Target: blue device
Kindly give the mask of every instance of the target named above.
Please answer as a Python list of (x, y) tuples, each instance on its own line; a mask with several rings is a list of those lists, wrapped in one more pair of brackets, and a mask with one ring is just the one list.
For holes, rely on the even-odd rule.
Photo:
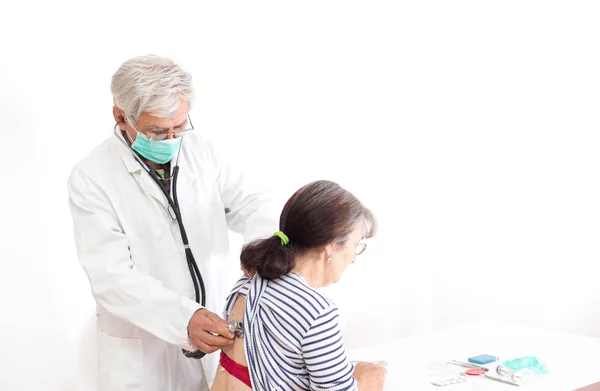
[(494, 362), (498, 360), (498, 357), (493, 356), (485, 354), (484, 355), (480, 355), (468, 358), (468, 362), (475, 363), (473, 364), (483, 365)]

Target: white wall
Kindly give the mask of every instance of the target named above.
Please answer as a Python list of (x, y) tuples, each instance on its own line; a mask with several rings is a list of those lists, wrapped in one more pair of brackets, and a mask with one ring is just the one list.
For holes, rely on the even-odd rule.
[(345, 312), (348, 347), (356, 347), (485, 317), (500, 318), (600, 337), (600, 287), (597, 282), (600, 224), (599, 146), (600, 68), (600, 12), (594, 1), (414, 2), (341, 1), (263, 2), (98, 2), (27, 2), (4, 3), (1, 10), (0, 117), (3, 132), (2, 223), (0, 290), (0, 390), (92, 391), (95, 374), (93, 304), (85, 276), (76, 261), (65, 184), (71, 167), (112, 132), (110, 78), (122, 61), (139, 54), (154, 53), (173, 57), (193, 73), (199, 95), (192, 113), (195, 126), (228, 150), (231, 160), (275, 187), (283, 200), (310, 179), (334, 179), (356, 193), (378, 215), (381, 233), (331, 293)]

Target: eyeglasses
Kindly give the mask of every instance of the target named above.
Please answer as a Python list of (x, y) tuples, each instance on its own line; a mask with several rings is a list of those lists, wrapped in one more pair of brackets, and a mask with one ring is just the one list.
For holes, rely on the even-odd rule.
[[(358, 255), (362, 254), (365, 250), (367, 246), (367, 244), (363, 242), (358, 242), (357, 244), (356, 242), (355, 254)], [(354, 243), (353, 241), (352, 243)]]
[(355, 254), (358, 255), (362, 254), (365, 250), (367, 246), (367, 244), (362, 242), (360, 242), (356, 245)]
[[(157, 131), (148, 130), (144, 133), (139, 131), (134, 127), (133, 122), (130, 117), (128, 117), (131, 125), (135, 131), (147, 137), (151, 141), (156, 142), (165, 140), (169, 135), (169, 129), (165, 130)], [(187, 114), (187, 122), (189, 123), (189, 127), (179, 131), (174, 131), (171, 135), (175, 138), (180, 138), (188, 135), (193, 132), (194, 128), (189, 114)]]

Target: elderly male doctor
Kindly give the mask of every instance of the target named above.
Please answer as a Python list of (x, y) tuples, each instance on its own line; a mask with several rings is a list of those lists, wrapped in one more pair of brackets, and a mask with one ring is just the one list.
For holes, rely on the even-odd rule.
[[(220, 160), (210, 144), (201, 138), (193, 128), (188, 112), (193, 96), (191, 76), (170, 60), (155, 56), (145, 56), (126, 61), (113, 76), (111, 88), (114, 99), (113, 115), (116, 122), (113, 134), (73, 169), (68, 184), (78, 257), (87, 275), (97, 304), (98, 322), (98, 389), (104, 391), (208, 391), (207, 376), (213, 378), (217, 354), (211, 354), (233, 341), (226, 322), (207, 308), (220, 313), (232, 281), (224, 280), (227, 265), (228, 229), (244, 234), (247, 240), (274, 232), (277, 228), (276, 214), (264, 194), (251, 189), (242, 176)], [(206, 309), (195, 300), (203, 280), (206, 293)], [(179, 210), (189, 245), (184, 245), (175, 210)], [(185, 251), (190, 251), (197, 264), (199, 276)], [(176, 198), (175, 207), (169, 203), (167, 196)], [(201, 360), (202, 351), (208, 355)]]

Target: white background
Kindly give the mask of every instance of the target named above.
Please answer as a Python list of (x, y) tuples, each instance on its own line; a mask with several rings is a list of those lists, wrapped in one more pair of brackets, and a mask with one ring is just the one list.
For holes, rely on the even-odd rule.
[[(600, 66), (600, 10), (595, 1), (406, 2), (306, 1), (289, 2), (126, 2), (3, 2), (0, 11), (0, 121), (2, 132), (2, 220), (0, 290), (0, 390), (93, 391), (95, 368), (93, 303), (86, 278), (76, 259), (65, 183), (72, 166), (112, 133), (110, 78), (122, 62), (134, 56), (152, 53), (172, 57), (193, 74), (198, 96), (191, 114), (196, 128), (227, 150), (230, 161), (273, 188), (284, 202), (297, 188), (314, 179), (333, 179), (355, 193), (379, 217), (380, 233), (331, 293), (344, 312), (349, 349), (482, 318), (495, 318), (600, 337), (600, 285), (598, 279), (600, 220), (599, 148)], [(231, 248), (235, 257), (240, 245), (238, 237)]]

